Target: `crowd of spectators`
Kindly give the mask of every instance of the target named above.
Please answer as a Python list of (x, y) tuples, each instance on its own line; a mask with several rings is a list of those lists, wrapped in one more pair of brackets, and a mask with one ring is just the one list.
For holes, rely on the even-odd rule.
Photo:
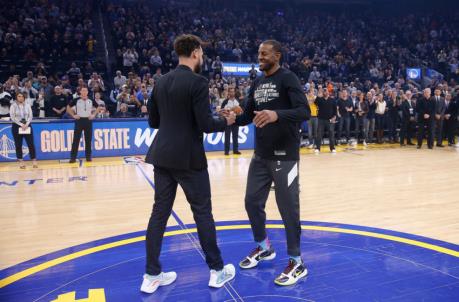
[(95, 3), (93, 0), (73, 1), (56, 0), (52, 1), (28, 0), (19, 0), (17, 1), (4, 1), (0, 7), (0, 80), (4, 82), (14, 75), (24, 76), (29, 71), (33, 71), (35, 76), (40, 77), (44, 76), (58, 78), (66, 74), (71, 62), (77, 62), (85, 75), (89, 76), (94, 70), (101, 71), (102, 66), (95, 56), (95, 49), (97, 42), (95, 38), (95, 27), (93, 23), (93, 14), (92, 9)]
[(284, 46), (284, 65), (306, 80), (310, 79), (316, 81), (329, 79), (340, 82), (349, 82), (356, 78), (363, 79), (370, 79), (381, 84), (404, 75), (407, 66), (424, 66), (436, 69), (447, 78), (458, 77), (459, 41), (459, 13), (412, 13), (408, 14), (394, 13), (390, 15), (379, 14), (377, 10), (352, 10), (336, 12), (316, 11), (305, 8), (302, 12), (295, 9), (278, 10), (269, 8), (258, 7), (253, 10), (235, 7), (228, 9), (223, 5), (219, 7), (192, 6), (185, 9), (171, 5), (163, 8), (151, 8), (144, 1), (136, 4), (123, 6), (111, 5), (107, 6), (107, 15), (113, 25), (112, 31), (116, 52), (118, 69), (128, 72), (133, 70), (154, 73), (157, 68), (161, 68), (165, 72), (174, 67), (177, 59), (173, 51), (172, 43), (177, 34), (185, 32), (196, 34), (208, 43), (203, 70), (205, 74), (218, 74), (221, 70), (221, 61), (256, 62), (258, 46), (263, 39), (272, 38), (279, 40)]
[[(57, 109), (56, 104), (68, 102), (84, 85), (89, 87), (90, 97), (106, 108), (98, 117), (143, 117), (147, 115), (146, 104), (157, 80), (178, 63), (172, 44), (177, 35), (184, 32), (196, 34), (206, 41), (203, 74), (209, 77), (209, 95), (212, 109), (217, 110), (225, 98), (229, 87), (235, 87), (238, 100), (243, 103), (256, 72), (245, 77), (223, 76), (223, 61), (256, 63), (259, 43), (267, 38), (275, 38), (283, 44), (283, 65), (298, 74), (307, 93), (319, 87), (326, 88), (335, 99), (345, 89), (349, 96), (359, 93), (365, 94), (370, 91), (402, 100), (407, 90), (411, 91), (415, 98), (423, 88), (421, 84), (406, 80), (406, 67), (415, 66), (434, 68), (443, 76), (428, 85), (438, 87), (455, 98), (457, 94), (459, 47), (459, 16), (455, 14), (412, 13), (408, 15), (398, 14), (389, 15), (379, 14), (373, 10), (340, 12), (284, 10), (256, 7), (251, 12), (244, 8), (206, 7), (196, 3), (185, 9), (174, 4), (152, 8), (145, 1), (122, 5), (109, 4), (104, 8), (111, 27), (105, 31), (114, 42), (116, 61), (114, 77), (99, 73), (90, 61), (96, 40), (91, 15), (92, 0), (72, 4), (56, 2), (51, 3), (32, 0), (9, 4), (0, 9), (4, 13), (0, 19), (0, 46), (5, 57), (13, 58), (12, 49), (23, 49), (15, 53), (16, 58), (24, 59), (31, 51), (36, 57), (37, 65), (23, 76), (11, 74), (2, 86), (2, 94), (8, 93), (13, 98), (18, 91), (25, 92), (27, 101), (33, 105), (35, 117), (67, 118), (63, 105)], [(55, 74), (42, 61), (54, 56), (68, 56), (72, 58), (81, 58), (85, 63), (70, 62)]]
[(72, 59), (85, 58), (93, 54), (95, 43), (91, 9), (92, 1), (55, 1), (51, 2), (34, 0), (25, 0), (21, 1), (5, 1), (0, 8), (0, 44), (2, 55), (15, 59), (23, 59), (28, 62), (39, 60), (45, 60), (64, 56)]

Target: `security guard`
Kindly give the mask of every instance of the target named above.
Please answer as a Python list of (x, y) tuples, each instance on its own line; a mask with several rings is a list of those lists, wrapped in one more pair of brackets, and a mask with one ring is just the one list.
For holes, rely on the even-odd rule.
[(82, 87), (80, 91), (80, 97), (71, 101), (67, 107), (67, 113), (75, 119), (75, 127), (70, 159), (69, 163), (75, 163), (82, 132), (84, 131), (85, 145), (85, 153), (87, 161), (91, 161), (91, 144), (93, 132), (92, 127), (92, 121), (95, 117), (98, 111), (98, 105), (95, 101), (88, 98), (88, 87)]

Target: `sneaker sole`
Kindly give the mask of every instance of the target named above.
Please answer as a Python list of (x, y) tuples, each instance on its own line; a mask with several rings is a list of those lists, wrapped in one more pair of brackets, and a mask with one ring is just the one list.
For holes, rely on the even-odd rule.
[(257, 261), (256, 260), (248, 266), (242, 266), (240, 262), (239, 264), (240, 268), (244, 269), (248, 269), (256, 267), (261, 261), (267, 261), (275, 259), (276, 255), (275, 251), (274, 253), (267, 257), (265, 257)]
[(305, 277), (308, 273), (307, 269), (305, 269), (302, 274), (295, 278), (291, 278), (290, 280), (285, 283), (278, 283), (277, 280), (274, 280), (274, 282), (276, 285), (283, 286), (290, 286), (295, 284), (301, 279)]

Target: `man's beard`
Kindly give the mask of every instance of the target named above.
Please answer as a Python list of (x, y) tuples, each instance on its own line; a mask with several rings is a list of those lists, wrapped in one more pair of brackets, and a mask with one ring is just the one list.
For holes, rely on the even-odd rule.
[(260, 64), (260, 71), (267, 71), (271, 69), (273, 69), (271, 68), (275, 65), (274, 64), (270, 62), (266, 62), (262, 64)]
[(202, 62), (198, 62), (198, 65), (197, 63), (194, 69), (194, 72), (198, 74), (200, 74), (202, 70)]

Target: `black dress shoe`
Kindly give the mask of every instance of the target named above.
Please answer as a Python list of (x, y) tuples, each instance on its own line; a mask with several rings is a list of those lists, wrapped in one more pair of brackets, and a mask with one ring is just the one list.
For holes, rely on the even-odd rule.
[(76, 163), (76, 159), (71, 159), (70, 158), (69, 163)]
[(409, 142), (406, 144), (413, 146), (411, 145), (416, 145), (414, 143), (410, 142)]
[(238, 155), (240, 155), (242, 153), (238, 151), (234, 151), (233, 154)]
[(86, 158), (87, 163), (88, 162), (92, 162), (92, 158)]
[(225, 152), (224, 155), (227, 156), (229, 155), (229, 152)]
[(437, 143), (437, 147), (444, 148), (444, 146), (442, 145), (438, 145)]
[(428, 149), (433, 149), (433, 146), (429, 146)]
[(421, 149), (421, 146), (417, 146), (417, 149)]

